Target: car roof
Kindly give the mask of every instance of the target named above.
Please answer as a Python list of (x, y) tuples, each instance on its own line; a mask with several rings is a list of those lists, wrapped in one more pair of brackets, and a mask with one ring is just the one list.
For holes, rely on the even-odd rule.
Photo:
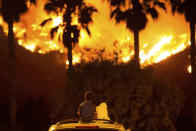
[(105, 129), (120, 130), (124, 131), (124, 129), (123, 125), (116, 122), (113, 122), (109, 120), (98, 119), (94, 119), (96, 120), (93, 120), (89, 122), (83, 122), (76, 120), (65, 120), (58, 122), (50, 127), (49, 131), (51, 131), (55, 129), (59, 130), (62, 129)]

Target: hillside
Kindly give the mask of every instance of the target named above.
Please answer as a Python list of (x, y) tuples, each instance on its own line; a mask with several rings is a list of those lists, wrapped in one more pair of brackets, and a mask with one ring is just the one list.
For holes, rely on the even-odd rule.
[(156, 64), (155, 65), (154, 75), (159, 78), (170, 82), (178, 86), (184, 90), (186, 90), (190, 85), (190, 74), (187, 69), (190, 64), (189, 56), (190, 52), (190, 49), (188, 48), (183, 51), (171, 56), (168, 58)]
[[(27, 50), (20, 46), (16, 45), (16, 81), (17, 95), (19, 100), (22, 100), (27, 97), (31, 96), (36, 97), (43, 96), (46, 98), (51, 97), (54, 93), (56, 91), (62, 86), (64, 81), (65, 70), (64, 63), (61, 61), (64, 56), (57, 52), (51, 52), (45, 55), (41, 55), (37, 53), (33, 53)], [(8, 52), (7, 39), (3, 33), (2, 34), (2, 29), (0, 29), (0, 81), (1, 85), (0, 86), (1, 90), (0, 95), (0, 101), (7, 101), (8, 103), (9, 90), (9, 86), (8, 67), (9, 63), (8, 58)]]
[[(47, 54), (43, 55), (37, 53), (33, 53), (27, 50), (22, 47), (17, 45), (16, 48), (16, 83), (18, 98), (20, 100), (31, 95), (36, 97), (39, 96), (43, 96), (47, 99), (56, 93), (53, 93), (58, 90), (63, 84), (65, 80), (65, 67), (62, 61), (63, 55), (57, 52), (51, 52)], [(155, 68), (154, 73), (155, 77), (160, 78), (175, 84), (181, 88), (186, 91), (189, 86), (189, 75), (187, 69), (189, 62), (188, 56), (189, 52), (189, 49), (187, 49), (166, 59), (157, 64), (155, 64)], [(8, 54), (7, 39), (3, 33), (1, 28), (0, 33), (0, 75), (1, 89), (3, 90), (0, 94), (1, 101), (8, 101), (9, 92), (8, 63)]]

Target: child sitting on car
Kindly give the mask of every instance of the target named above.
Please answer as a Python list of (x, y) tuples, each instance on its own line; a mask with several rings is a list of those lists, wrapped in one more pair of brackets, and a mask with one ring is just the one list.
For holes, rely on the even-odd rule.
[(78, 109), (78, 112), (77, 112), (79, 115), (81, 119), (81, 121), (89, 121), (95, 119), (96, 119), (97, 115), (96, 111), (96, 107), (93, 103), (93, 101), (94, 95), (92, 91), (87, 91), (84, 96), (84, 99), (85, 101), (81, 103)]

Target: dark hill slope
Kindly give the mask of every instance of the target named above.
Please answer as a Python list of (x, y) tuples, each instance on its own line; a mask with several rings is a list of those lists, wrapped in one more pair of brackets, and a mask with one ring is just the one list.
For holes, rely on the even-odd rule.
[(189, 56), (190, 52), (190, 49), (188, 48), (183, 51), (171, 56), (168, 58), (156, 64), (155, 65), (154, 75), (159, 78), (168, 81), (177, 85), (184, 90), (186, 90), (190, 85), (190, 73), (188, 71), (188, 67), (190, 64)]
[(184, 91), (184, 95), (186, 96), (185, 104), (183, 109), (181, 113), (183, 113), (180, 115), (187, 116), (192, 115), (190, 114), (190, 110), (192, 107), (191, 100), (189, 99), (190, 93), (189, 94), (190, 88), (190, 74), (187, 69), (190, 64), (189, 53), (190, 55), (190, 48), (188, 48), (183, 51), (171, 56), (168, 58), (164, 60), (159, 63), (155, 64), (155, 68), (154, 73), (155, 77), (159, 78), (166, 81), (176, 85)]
[[(19, 100), (22, 100), (30, 96), (36, 97), (43, 96), (46, 98), (50, 97), (55, 94), (55, 90), (56, 91), (63, 85), (65, 76), (65, 70), (64, 63), (61, 61), (64, 56), (57, 52), (52, 52), (48, 54), (44, 55), (36, 54), (38, 53), (33, 53), (20, 46), (16, 45), (16, 81), (17, 95)], [(0, 101), (8, 101), (9, 91), (9, 79), (8, 72), (9, 72), (8, 68), (9, 64), (8, 57), (8, 46), (7, 39), (3, 33), (2, 34), (2, 30), (0, 30), (0, 86), (1, 90), (0, 95)]]
[[(33, 53), (27, 50), (20, 46), (16, 46), (16, 76), (17, 84), (16, 82), (17, 89), (17, 93), (20, 98), (26, 97), (30, 95), (35, 96), (39, 96), (43, 95), (47, 97), (53, 95), (56, 90), (64, 84), (65, 78), (65, 69), (64, 64), (62, 60), (64, 56), (56, 52), (52, 52), (48, 54), (44, 55), (36, 54), (38, 53)], [(168, 58), (164, 60), (159, 63), (155, 64), (155, 68), (154, 73), (155, 77), (163, 79), (175, 84), (186, 91), (189, 87), (189, 78), (190, 74), (188, 73), (187, 68), (189, 64), (189, 60), (188, 56), (189, 52), (189, 48), (183, 51)], [(0, 34), (0, 83), (1, 81), (0, 88), (4, 91), (0, 92), (0, 96), (1, 100), (8, 98), (8, 82), (9, 78), (8, 77), (8, 56), (7, 39), (1, 29)]]

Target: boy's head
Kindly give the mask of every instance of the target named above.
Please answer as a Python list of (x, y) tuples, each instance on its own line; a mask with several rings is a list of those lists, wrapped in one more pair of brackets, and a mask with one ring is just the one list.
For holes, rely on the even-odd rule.
[(87, 101), (92, 101), (94, 96), (92, 90), (91, 92), (90, 90), (86, 92), (84, 96), (84, 99)]

